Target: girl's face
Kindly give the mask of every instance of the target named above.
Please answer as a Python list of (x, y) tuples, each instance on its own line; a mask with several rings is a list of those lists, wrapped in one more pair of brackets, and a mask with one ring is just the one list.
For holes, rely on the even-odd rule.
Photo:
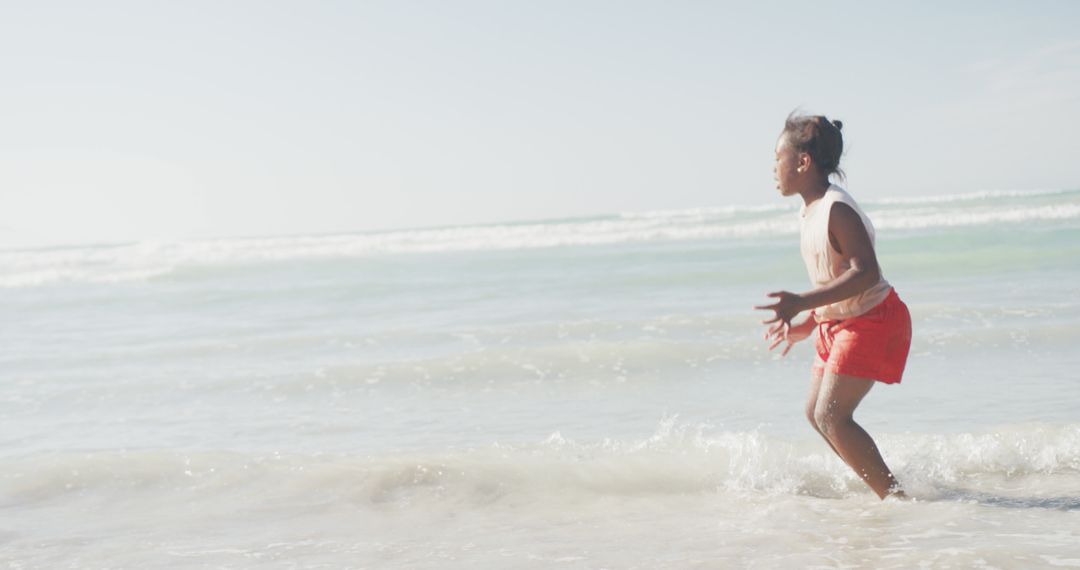
[(774, 178), (777, 183), (777, 188), (783, 196), (790, 196), (797, 193), (796, 188), (796, 180), (801, 176), (803, 167), (800, 163), (800, 154), (788, 144), (786, 134), (782, 134), (779, 138), (775, 149)]

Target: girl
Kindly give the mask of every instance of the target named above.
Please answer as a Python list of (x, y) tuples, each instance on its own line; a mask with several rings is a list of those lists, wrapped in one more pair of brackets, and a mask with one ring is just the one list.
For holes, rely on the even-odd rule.
[[(911, 323), (908, 309), (882, 275), (874, 251), (874, 229), (868, 217), (845, 190), (830, 182), (830, 175), (844, 176), (838, 165), (843, 148), (840, 121), (830, 121), (823, 116), (799, 116), (794, 113), (788, 117), (776, 146), (774, 173), (780, 193), (784, 196), (799, 195), (803, 201), (800, 210), (801, 253), (814, 289), (800, 294), (783, 291), (767, 294), (777, 302), (754, 308), (774, 311), (775, 317), (762, 322), (772, 325), (766, 334), (771, 350), (786, 342), (783, 355), (817, 329), (816, 352), (806, 413), (811, 424), (834, 450), (882, 499), (888, 496), (906, 498), (871, 438), (853, 419), (853, 411), (876, 382), (900, 383), (911, 341)], [(797, 324), (791, 321), (802, 311), (811, 311), (807, 319)]]

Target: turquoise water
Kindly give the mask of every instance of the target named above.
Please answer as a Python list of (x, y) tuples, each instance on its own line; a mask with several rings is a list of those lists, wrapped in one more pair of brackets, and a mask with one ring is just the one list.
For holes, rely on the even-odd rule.
[(478, 567), (798, 567), (816, 564), (907, 568), (921, 564), (996, 567), (1072, 564), (1080, 559), (1080, 426), (1077, 342), (1080, 338), (1080, 191), (992, 193), (864, 202), (878, 230), (878, 254), (883, 270), (912, 311), (915, 335), (904, 383), (873, 388), (857, 415), (917, 502), (880, 504), (808, 426), (802, 412), (812, 351), (806, 343), (783, 359), (767, 351), (755, 306), (768, 291), (809, 287), (798, 252), (796, 203), (617, 214), (587, 218), (345, 235), (267, 237), (0, 251), (0, 416), (0, 509), (0, 559), (16, 567)]

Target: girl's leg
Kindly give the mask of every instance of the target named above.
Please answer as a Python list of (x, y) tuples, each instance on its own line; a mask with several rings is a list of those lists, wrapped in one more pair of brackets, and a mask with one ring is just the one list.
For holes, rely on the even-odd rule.
[(814, 415), (817, 425), (840, 456), (874, 491), (882, 499), (889, 495), (905, 497), (893, 475), (883, 460), (874, 441), (853, 419), (853, 411), (873, 386), (875, 380), (826, 372), (823, 376)]
[(815, 415), (822, 379), (822, 375), (820, 371), (815, 371), (812, 375), (806, 409), (805, 412), (809, 422), (815, 430), (821, 435), (832, 450), (836, 453), (838, 457), (843, 458), (829, 439), (818, 425)]

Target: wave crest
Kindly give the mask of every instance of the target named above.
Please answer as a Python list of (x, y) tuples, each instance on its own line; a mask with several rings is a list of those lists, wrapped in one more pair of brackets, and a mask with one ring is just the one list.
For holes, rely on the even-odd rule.
[[(513, 250), (671, 241), (739, 239), (796, 234), (799, 228), (792, 204), (768, 204), (756, 206), (737, 206), (642, 212), (576, 219), (406, 230), (354, 234), (270, 237), (135, 243), (119, 245), (0, 251), (0, 287), (24, 287), (68, 282), (99, 283), (138, 281), (163, 277), (181, 270), (312, 259), (343, 259), (391, 254)], [(1073, 191), (993, 192), (866, 201), (865, 206), (878, 229), (903, 230), (973, 226), (1041, 220), (1080, 220), (1080, 193)]]
[[(455, 451), (368, 456), (158, 451), (78, 453), (9, 460), (0, 479), (0, 492), (10, 502), (46, 501), (73, 493), (187, 493), (207, 500), (239, 494), (263, 501), (349, 502), (372, 508), (407, 508), (440, 504), (475, 507), (507, 502), (578, 502), (597, 498), (730, 493), (765, 493), (839, 498), (869, 492), (860, 480), (818, 440), (788, 441), (757, 432), (713, 432), (708, 424), (678, 423), (675, 417), (663, 419), (652, 436), (639, 440), (576, 441), (556, 432), (538, 443), (494, 444), (488, 447)], [(1069, 476), (1071, 482), (1080, 472), (1080, 424), (1058, 425), (1010, 425), (990, 432), (939, 435), (882, 434), (877, 437), (886, 459), (906, 486), (924, 496), (947, 494), (956, 485), (984, 477)]]

